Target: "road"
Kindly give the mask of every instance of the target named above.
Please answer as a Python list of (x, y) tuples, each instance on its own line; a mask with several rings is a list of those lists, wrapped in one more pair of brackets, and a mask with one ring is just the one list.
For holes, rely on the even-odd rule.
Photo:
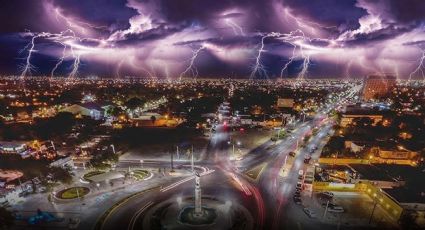
[[(255, 229), (317, 229), (330, 227), (320, 222), (311, 220), (305, 215), (300, 207), (292, 202), (292, 198), (298, 178), (298, 170), (305, 168), (304, 159), (305, 155), (310, 153), (312, 147), (317, 145), (317, 150), (312, 155), (313, 160), (319, 157), (321, 149), (326, 142), (327, 135), (332, 131), (332, 120), (327, 118), (327, 113), (332, 109), (340, 106), (344, 98), (353, 97), (359, 89), (352, 89), (345, 94), (336, 97), (319, 111), (312, 119), (304, 122), (298, 121), (292, 133), (276, 144), (270, 141), (253, 150), (239, 162), (230, 161), (229, 150), (229, 128), (225, 125), (218, 125), (215, 132), (212, 136), (207, 151), (207, 159), (197, 162), (197, 165), (206, 168), (210, 173), (201, 177), (202, 190), (203, 196), (212, 196), (238, 203), (246, 207), (251, 213), (255, 220)], [(114, 208), (112, 212), (105, 218), (101, 229), (141, 229), (141, 219), (149, 208), (162, 201), (187, 196), (193, 196), (194, 183), (191, 177), (183, 177), (164, 184), (158, 184), (157, 187), (135, 196)], [(256, 181), (249, 180), (243, 175), (243, 171), (264, 163), (267, 163)], [(292, 165), (284, 179), (279, 173), (287, 161), (291, 151), (297, 152)], [(165, 161), (142, 162), (147, 167), (169, 167), (171, 162)], [(141, 166), (141, 162), (133, 161), (122, 161), (116, 166), (124, 168)], [(304, 137), (311, 134), (314, 128), (318, 130), (303, 148), (298, 148)], [(175, 164), (177, 168), (180, 164), (187, 164), (188, 162)]]

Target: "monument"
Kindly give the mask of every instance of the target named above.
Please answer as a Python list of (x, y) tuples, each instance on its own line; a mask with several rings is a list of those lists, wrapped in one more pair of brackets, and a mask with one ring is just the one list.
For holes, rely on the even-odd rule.
[(202, 204), (201, 200), (202, 200), (201, 194), (200, 177), (200, 176), (198, 172), (195, 172), (195, 216), (201, 216), (202, 214)]

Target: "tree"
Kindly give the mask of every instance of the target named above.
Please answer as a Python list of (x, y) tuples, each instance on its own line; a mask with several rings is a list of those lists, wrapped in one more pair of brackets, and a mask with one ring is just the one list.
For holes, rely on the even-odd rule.
[(150, 119), (151, 119), (153, 125), (155, 123), (156, 119), (156, 118), (153, 114)]
[(49, 170), (55, 180), (65, 184), (71, 184), (71, 183), (73, 179), (71, 169), (70, 167), (51, 167), (50, 170)]
[(141, 107), (145, 104), (145, 100), (143, 100), (137, 97), (133, 97), (131, 98), (124, 103), (124, 104), (128, 109), (133, 110), (137, 109), (137, 108)]
[(15, 218), (12, 212), (11, 212), (5, 208), (4, 207), (0, 207), (0, 229), (9, 229), (14, 223)]
[(420, 229), (418, 225), (417, 225), (415, 221), (415, 217), (412, 213), (408, 212), (407, 213), (403, 213), (399, 221), (400, 225), (402, 228), (403, 229)]
[(121, 108), (117, 106), (108, 106), (108, 108), (106, 110), (106, 114), (110, 115), (111, 116), (117, 117), (123, 112)]
[(362, 118), (357, 118), (353, 119), (354, 123), (358, 124), (357, 125), (357, 126), (364, 127), (371, 126), (373, 124), (373, 120), (371, 118), (367, 117), (360, 117)]

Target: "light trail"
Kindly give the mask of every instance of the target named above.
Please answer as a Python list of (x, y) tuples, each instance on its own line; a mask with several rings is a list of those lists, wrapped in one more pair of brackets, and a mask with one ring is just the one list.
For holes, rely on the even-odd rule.
[(141, 209), (136, 212), (134, 216), (133, 215), (130, 221), (130, 223), (127, 229), (130, 230), (134, 229), (137, 219), (139, 219), (139, 216), (152, 205), (155, 203), (151, 201), (148, 202), (148, 203), (144, 205)]
[[(170, 185), (160, 189), (161, 192), (165, 192), (176, 187), (177, 187), (182, 184), (194, 179), (195, 177), (196, 176), (191, 176), (176, 182)], [(216, 170), (211, 170), (204, 172), (200, 173), (200, 176), (204, 176), (212, 173)]]
[(230, 173), (230, 175), (235, 182), (239, 185), (242, 190), (247, 196), (251, 196), (252, 194), (251, 192), (246, 185), (243, 184), (240, 180), (234, 173)]

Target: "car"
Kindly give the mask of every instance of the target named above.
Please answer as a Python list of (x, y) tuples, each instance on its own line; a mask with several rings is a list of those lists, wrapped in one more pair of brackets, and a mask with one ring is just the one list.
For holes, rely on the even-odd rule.
[(300, 190), (296, 190), (294, 194), (294, 196), (300, 196), (301, 192)]
[(316, 213), (312, 210), (308, 208), (304, 208), (303, 210), (306, 214), (307, 216), (311, 218), (315, 218), (317, 217)]
[(331, 206), (328, 207), (328, 212), (341, 213), (342, 213), (346, 210), (343, 209), (343, 207), (335, 205)]
[(304, 171), (301, 169), (300, 171), (299, 169), (298, 175), (302, 175), (300, 176), (304, 175)]
[(307, 154), (304, 158), (304, 163), (308, 164), (309, 163), (311, 159), (311, 155)]
[(299, 175), (298, 178), (299, 180), (303, 180), (303, 175)]
[(294, 196), (293, 199), (295, 204), (300, 205), (302, 204), (302, 199), (301, 201), (300, 197), (298, 197)]
[(322, 193), (320, 193), (330, 198), (333, 198), (334, 196), (334, 194), (332, 192), (326, 191)]
[(301, 182), (297, 182), (296, 188), (298, 189), (302, 189), (302, 183)]
[(296, 156), (296, 153), (295, 152), (291, 152), (290, 151), (289, 156), (294, 157)]

